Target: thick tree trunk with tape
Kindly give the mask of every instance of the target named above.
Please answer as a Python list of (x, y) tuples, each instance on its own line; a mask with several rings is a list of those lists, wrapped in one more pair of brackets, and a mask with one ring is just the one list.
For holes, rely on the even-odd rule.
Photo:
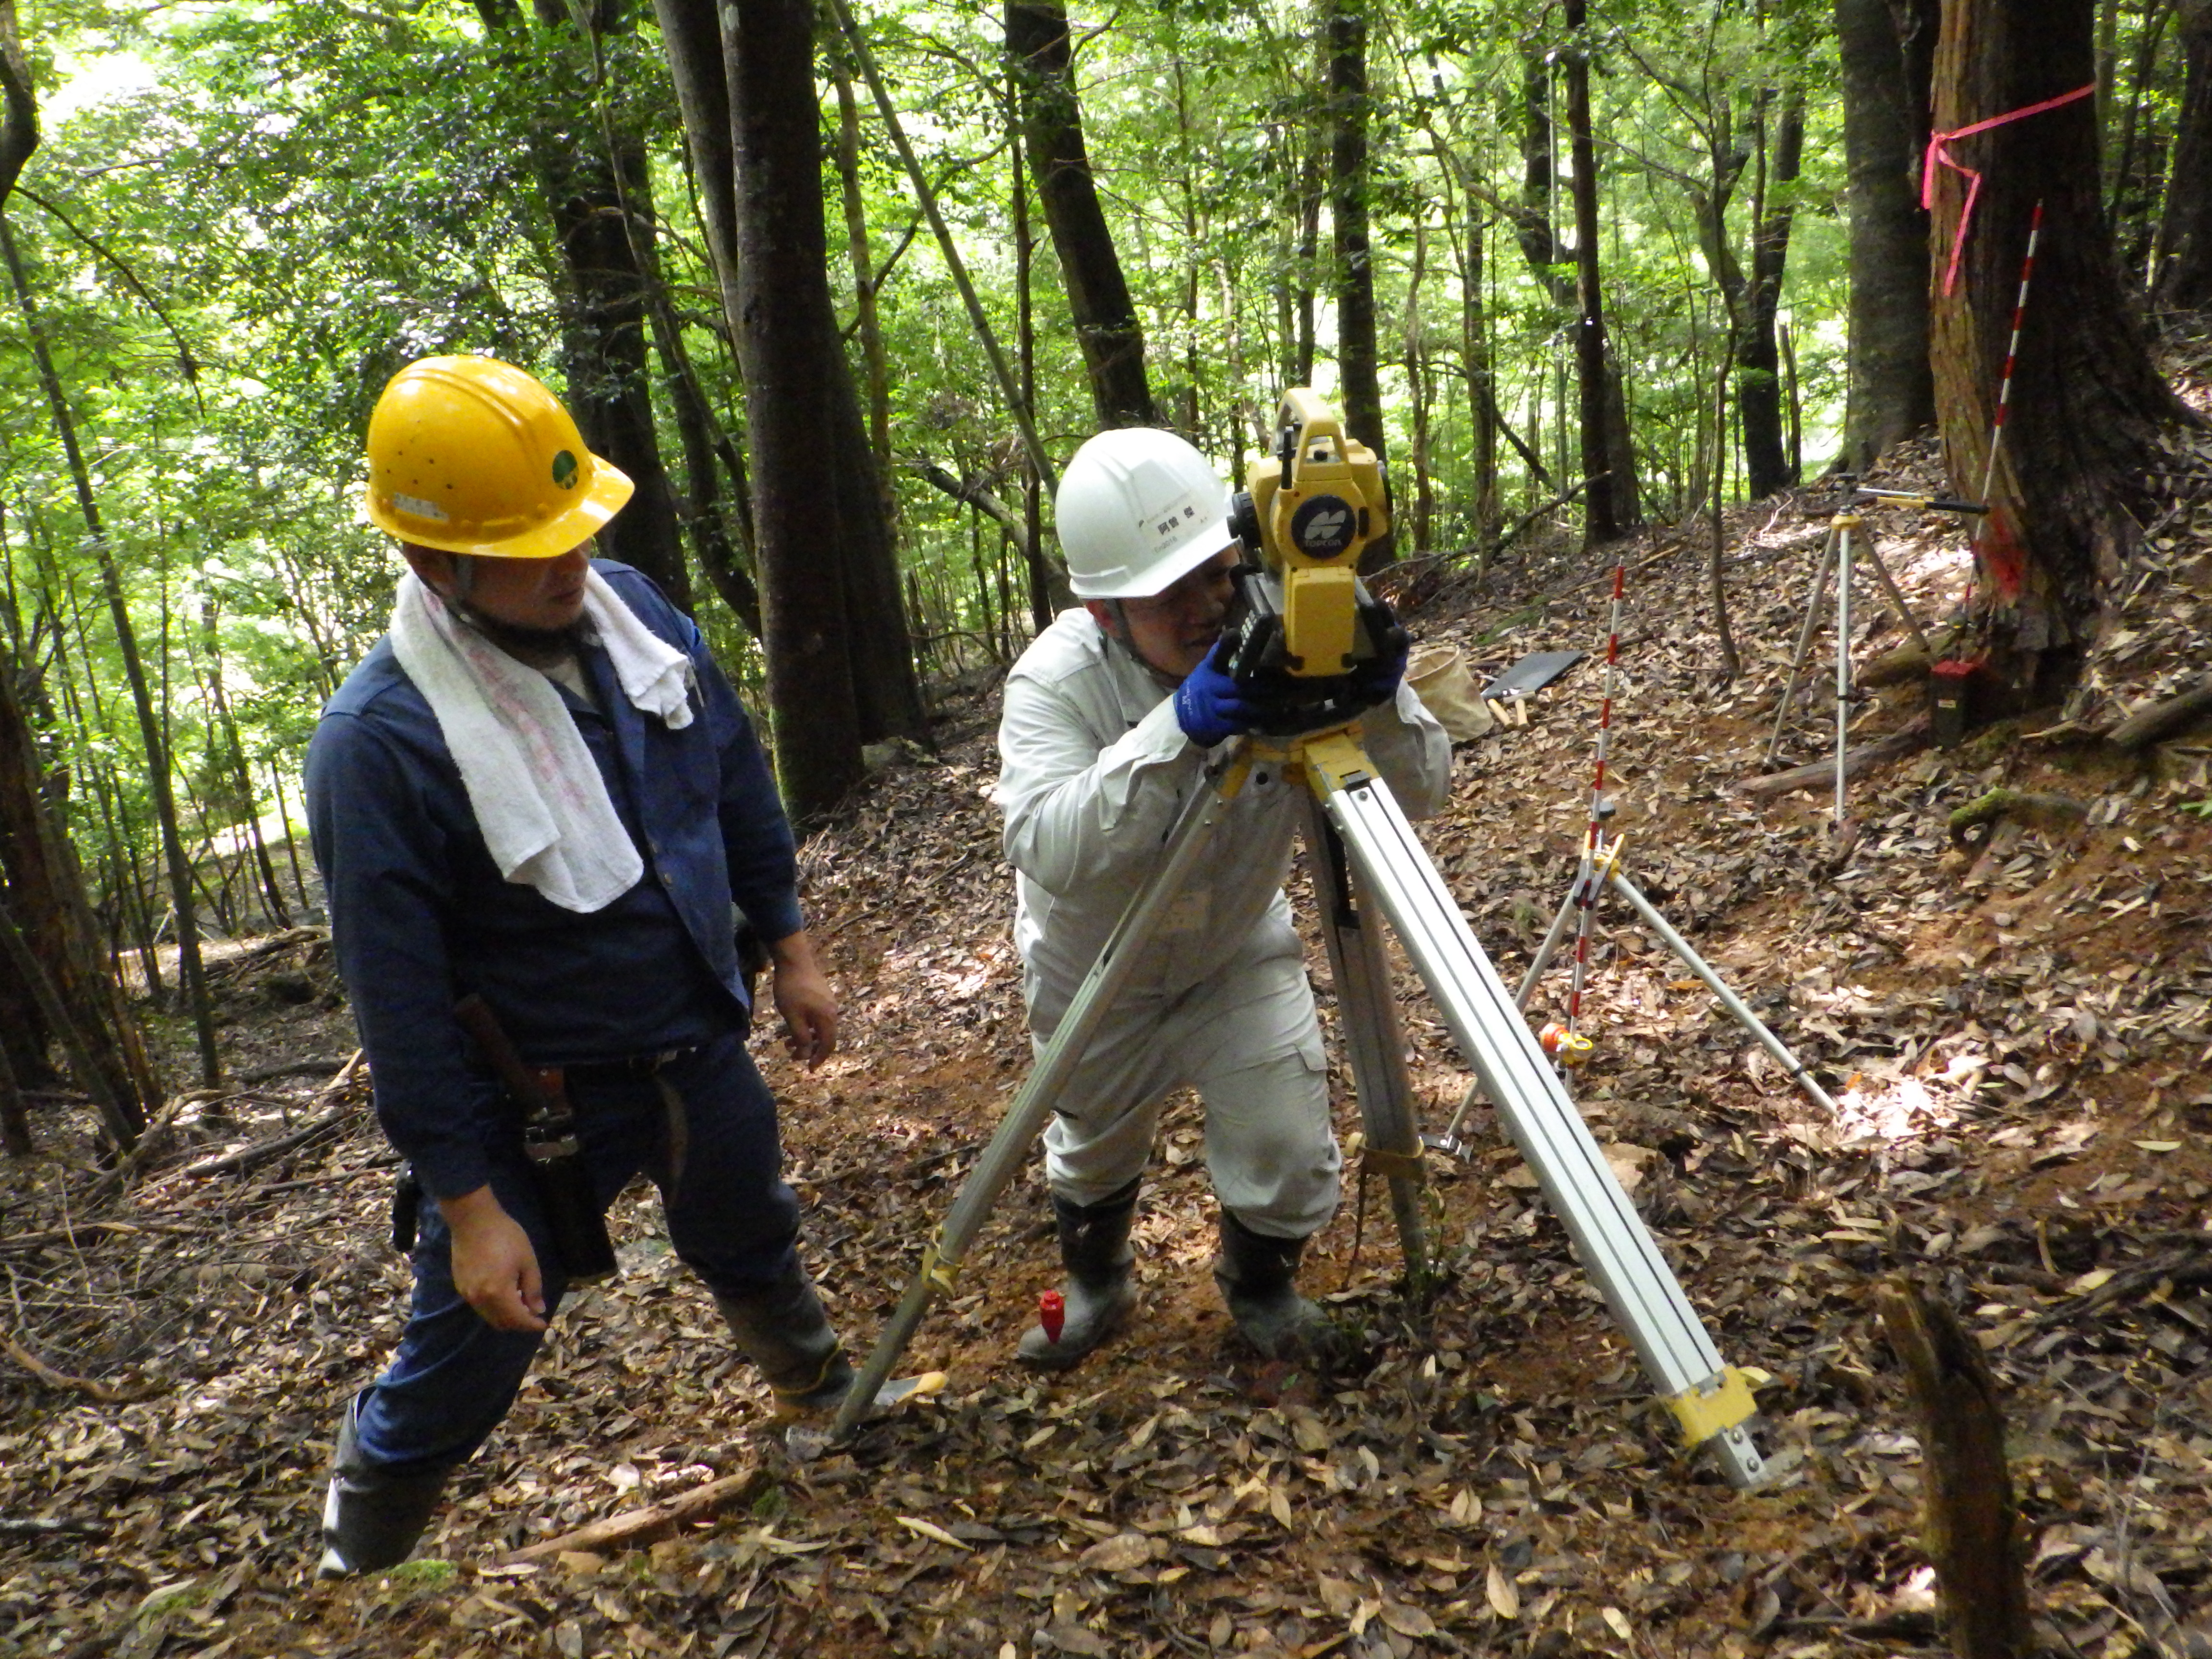
[[(2153, 365), (2144, 330), (2122, 287), (2100, 200), (2094, 99), (2077, 94), (2094, 83), (2093, 0), (1946, 0), (1934, 76), (1934, 128), (1953, 165), (1932, 164), (1932, 356), (1940, 428), (1954, 494), (1981, 497), (2031, 217), (2042, 200), (2044, 223), (1979, 551), (1975, 608), (1994, 670), (2024, 695), (2063, 690), (2133, 563), (2161, 424), (2191, 419)], [(1943, 142), (1943, 135), (2009, 116), (1983, 131)], [(1969, 175), (1981, 175), (1968, 213)]]
[(2031, 1632), (2021, 1541), (2003, 1449), (2004, 1426), (1994, 1382), (1978, 1344), (1962, 1330), (1950, 1308), (1901, 1279), (1884, 1283), (1876, 1297), (1886, 1334), (1911, 1384), (1923, 1448), (1924, 1544), (1937, 1572), (1942, 1602), (1944, 1634), (1959, 1659), (2019, 1659), (2029, 1651)]

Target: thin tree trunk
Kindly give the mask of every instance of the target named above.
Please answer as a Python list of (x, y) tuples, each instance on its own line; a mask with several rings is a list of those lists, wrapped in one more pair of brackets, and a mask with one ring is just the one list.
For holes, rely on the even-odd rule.
[(827, 55), (839, 111), (838, 143), (836, 153), (856, 303), (856, 328), (864, 362), (870, 446), (883, 495), (883, 513), (887, 524), (896, 520), (896, 494), (890, 483), (892, 465), (888, 363), (879, 320), (876, 277), (870, 245), (860, 168), (860, 135), (858, 107), (850, 77), (840, 53), (833, 51)]
[(15, 0), (0, 0), (0, 211), (40, 138), (35, 96), (17, 25)]
[[(1368, 198), (1370, 184), (1368, 133), (1367, 0), (1324, 0), (1324, 30), (1328, 45), (1330, 137), (1329, 200), (1331, 217), (1334, 285), (1338, 325), (1337, 366), (1346, 432), (1387, 460), (1387, 442), (1380, 392), (1375, 289), (1369, 230)], [(1395, 536), (1371, 541), (1360, 554), (1360, 572), (1368, 575), (1388, 566), (1395, 557)]]
[(2185, 60), (2184, 88), (2160, 234), (2160, 264), (2156, 289), (2160, 304), (2167, 307), (2199, 309), (2212, 307), (2212, 0), (2179, 0), (2176, 21)]
[(1584, 480), (1584, 542), (1596, 545), (1619, 538), (1624, 527), (1616, 507), (1607, 420), (1607, 370), (1608, 353), (1600, 266), (1598, 202), (1589, 97), (1585, 0), (1564, 0), (1562, 18), (1570, 36), (1563, 54), (1572, 170), (1572, 198), (1575, 220), (1577, 314), (1575, 337), (1580, 416), (1580, 460)]
[(1741, 673), (1741, 660), (1734, 642), (1725, 586), (1726, 544), (1724, 508), (1728, 473), (1728, 386), (1733, 367), (1724, 351), (1720, 356), (1715, 379), (1714, 409), (1714, 458), (1708, 576), (1709, 599), (1721, 653), (1721, 672), (1723, 681), (1732, 681)]
[(1738, 352), (1739, 392), (1749, 495), (1760, 499), (1797, 481), (1786, 447), (1777, 325), (1794, 214), (1794, 196), (1790, 189), (1798, 176), (1804, 135), (1803, 94), (1793, 88), (1784, 98), (1771, 144), (1764, 149), (1759, 199), (1754, 209), (1750, 278), (1744, 329)]
[(1142, 331), (1091, 173), (1073, 77), (1068, 21), (1061, 0), (1008, 0), (1005, 12), (1005, 43), (1016, 74), (1028, 153), (1044, 215), (1059, 259), (1079, 343), (1087, 368), (1099, 428), (1154, 424), (1158, 417), (1146, 377)]
[(25, 323), (34, 361), (71, 473), (91, 548), (97, 562), (138, 721), (167, 864), (172, 900), (178, 915), (181, 973), (194, 1023), (204, 1085), (212, 1087), (220, 1081), (221, 1066), (209, 994), (200, 955), (191, 867), (185, 859), (175, 806), (167, 744), (152, 699), (115, 562), (106, 538), (75, 426), (15, 244), (4, 218), (0, 218), (0, 258), (4, 258)]
[[(547, 88), (547, 135), (535, 149), (568, 285), (562, 298), (568, 403), (586, 441), (630, 477), (636, 489), (625, 509), (599, 532), (600, 551), (643, 571), (684, 611), (694, 605), (673, 491), (659, 447), (647, 367), (647, 337), (655, 222), (646, 146), (641, 131), (614, 124), (599, 88), (600, 41), (632, 30), (631, 0), (593, 0), (573, 9), (568, 0), (532, 0), (539, 25), (585, 58), (562, 84)], [(479, 12), (522, 22), (516, 0), (477, 0)], [(597, 94), (598, 112), (571, 101)]]
[[(1012, 212), (1015, 239), (1018, 372), (1024, 407), (1035, 408), (1035, 337), (1033, 307), (1033, 261), (1035, 240), (1030, 217), (1028, 180), (1015, 94), (1011, 83), (1008, 89), (1008, 120), (1011, 136)], [(1042, 489), (1034, 463), (1024, 452), (1022, 463), (1024, 498), (1022, 548), (1033, 635), (1042, 633), (1053, 620), (1052, 568), (1042, 551)]]

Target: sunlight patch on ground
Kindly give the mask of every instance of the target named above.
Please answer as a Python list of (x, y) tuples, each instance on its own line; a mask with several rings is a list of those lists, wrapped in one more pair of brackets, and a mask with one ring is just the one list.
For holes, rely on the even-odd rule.
[(1833, 1127), (1839, 1139), (1847, 1144), (1875, 1142), (1891, 1144), (1940, 1133), (1956, 1125), (1960, 1115), (1955, 1102), (1935, 1092), (1921, 1079), (1908, 1077), (1885, 1084), (1872, 1079), (1855, 1079), (1853, 1085), (1835, 1097), (1838, 1109)]

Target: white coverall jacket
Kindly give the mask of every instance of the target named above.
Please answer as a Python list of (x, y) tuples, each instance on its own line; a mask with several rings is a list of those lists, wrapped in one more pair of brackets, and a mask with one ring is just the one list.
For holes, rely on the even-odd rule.
[[(1337, 1204), (1340, 1159), (1331, 1128), (1322, 1046), (1301, 947), (1283, 890), (1305, 789), (1261, 767), (1231, 805), (1201, 865), (1140, 957), (1059, 1102), (1046, 1138), (1048, 1180), (1055, 1194), (1075, 1203), (1095, 1203), (1139, 1176), (1149, 1157), (1162, 1098), (1181, 1085), (1196, 1085), (1205, 1103), (1208, 1167), (1218, 1200), (1255, 1233), (1304, 1238), (1326, 1223)], [(1034, 1042), (1042, 1049), (1133, 896), (1155, 865), (1185, 799), (1203, 787), (1206, 756), (1178, 726), (1169, 688), (1080, 609), (1065, 611), (1025, 652), (1007, 678), (1000, 738), (1001, 771), (994, 798), (1005, 813), (1004, 850), (1018, 873), (1016, 932)], [(1409, 817), (1432, 815), (1447, 795), (1451, 753), (1442, 727), (1403, 685), (1395, 700), (1364, 717), (1365, 748)]]

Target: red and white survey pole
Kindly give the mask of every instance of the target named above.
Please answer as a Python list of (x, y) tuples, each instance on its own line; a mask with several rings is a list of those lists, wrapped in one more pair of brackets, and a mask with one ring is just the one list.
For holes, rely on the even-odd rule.
[(2044, 201), (2039, 198), (2033, 209), (1994, 416), (1991, 437), (1979, 500), (1985, 507), (1990, 501), (2009, 405), (2010, 392), (2044, 214)]

